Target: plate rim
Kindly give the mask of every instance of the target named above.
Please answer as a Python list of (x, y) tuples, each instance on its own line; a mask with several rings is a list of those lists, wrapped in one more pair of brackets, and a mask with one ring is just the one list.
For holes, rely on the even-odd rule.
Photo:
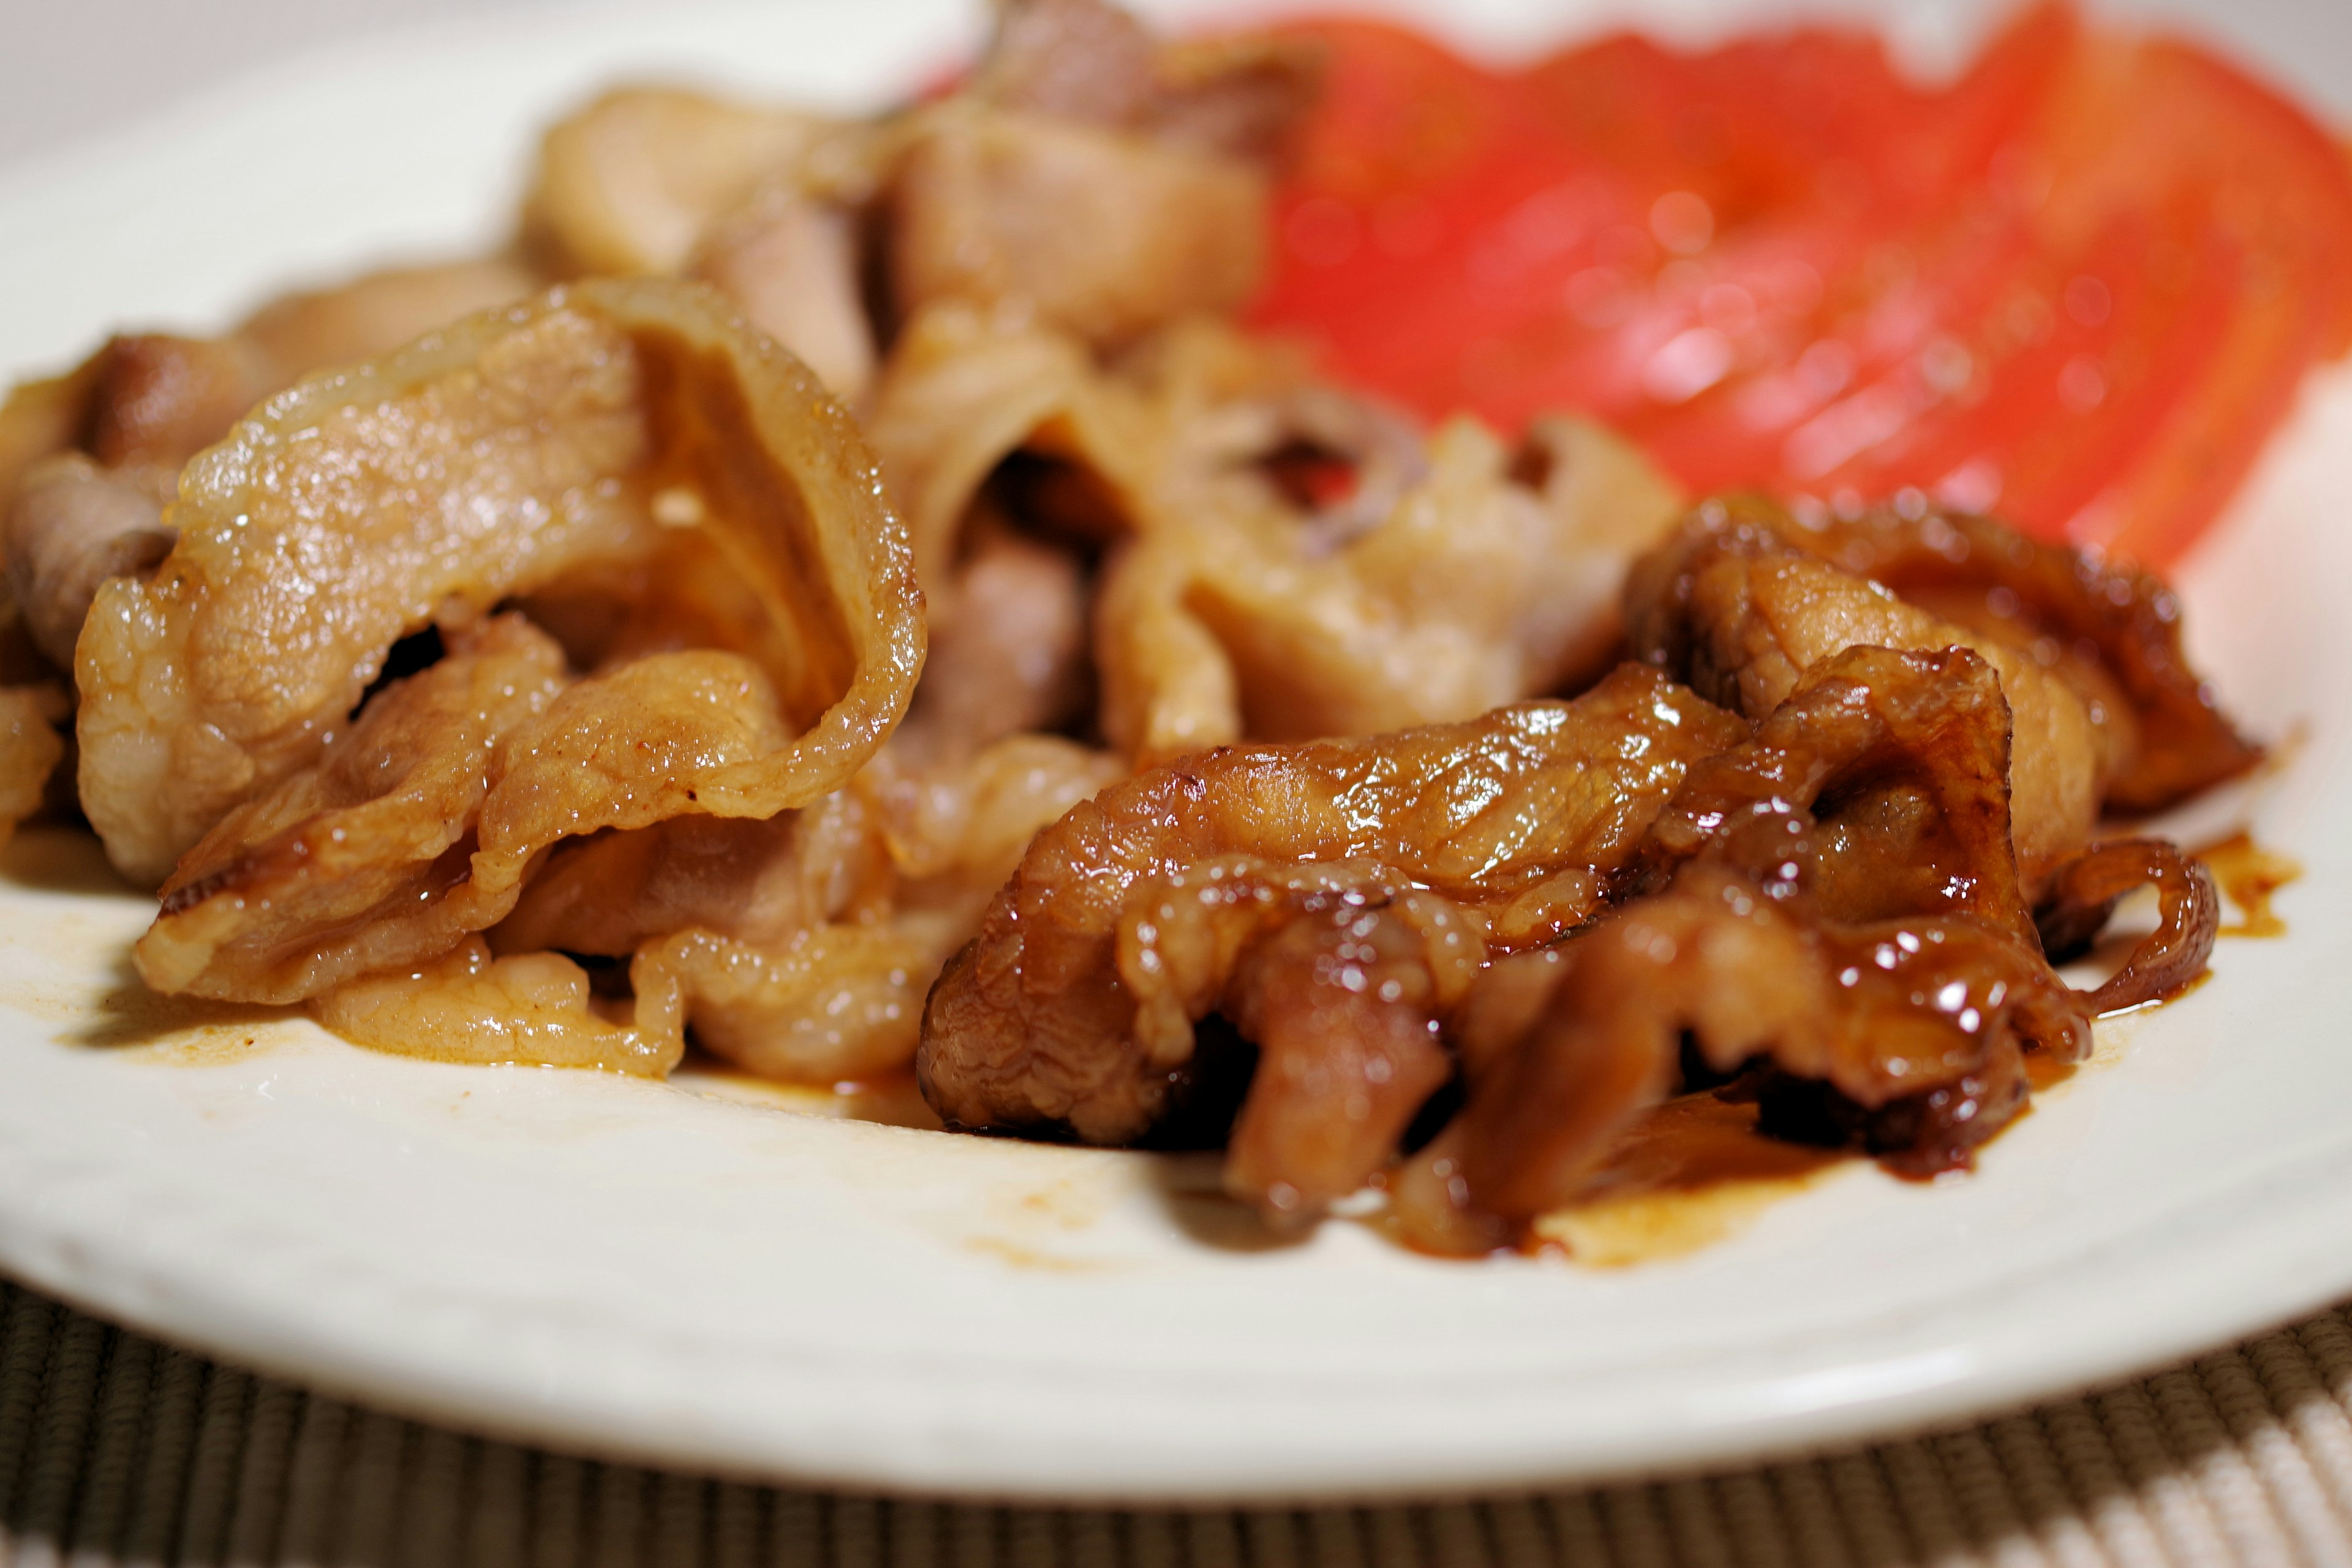
[[(1870, 1399), (1839, 1402), (1799, 1417), (1758, 1418), (1679, 1436), (1676, 1458), (1630, 1450), (1620, 1463), (1585, 1458), (1567, 1470), (1538, 1458), (1518, 1470), (1474, 1458), (1480, 1474), (1422, 1485), (1392, 1474), (1357, 1483), (1238, 1476), (1229, 1489), (1067, 1475), (1041, 1479), (1034, 1467), (991, 1469), (918, 1460), (899, 1474), (869, 1461), (835, 1471), (817, 1464), (745, 1460), (740, 1440), (677, 1430), (636, 1443), (605, 1435), (583, 1443), (578, 1414), (435, 1382), (422, 1367), (402, 1370), (351, 1343), (336, 1353), (311, 1335), (313, 1353), (302, 1353), (299, 1313), (274, 1323), (226, 1295), (196, 1306), (194, 1321), (167, 1305), (171, 1288), (142, 1278), (138, 1266), (86, 1254), (65, 1224), (48, 1231), (0, 1205), (0, 1263), (36, 1289), (117, 1322), (342, 1398), (541, 1447), (725, 1475), (992, 1500), (1250, 1502), (1440, 1499), (1520, 1487), (1674, 1474), (1857, 1440), (1884, 1441), (2143, 1372), (2294, 1317), (2352, 1290), (2352, 1251), (2322, 1271), (2284, 1233), (2283, 1207), (2235, 1240), (2295, 1283), (2281, 1283), (2259, 1310), (2231, 1304), (2200, 1280), (2178, 1280), (2172, 1311), (2136, 1314), (2104, 1360), (2074, 1354), (2063, 1377), (2023, 1360), (2000, 1375), (1978, 1374)], [(300, 51), (90, 139), (0, 165), (0, 212), (29, 197), (26, 193), (136, 157), (138, 149), (240, 97), (362, 60), (378, 67), (387, 39), (406, 56), (446, 46), (490, 48), (492, 37), (526, 33), (545, 17), (440, 18), (395, 29), (378, 39)], [(42, 1170), (25, 1144), (0, 1139), (0, 1168), (30, 1187), (56, 1185), (62, 1166)], [(2239, 1186), (2283, 1185), (2331, 1215), (2352, 1220), (2352, 1181), (2333, 1199), (2282, 1174)], [(635, 26), (642, 14), (625, 4), (589, 7), (598, 20)], [(2308, 1157), (2352, 1169), (2352, 1142)], [(747, 5), (716, 5), (709, 14), (748, 12)], [(2151, 1219), (2132, 1235), (2171, 1223)], [(1426, 1472), (1426, 1459), (1399, 1462)]]

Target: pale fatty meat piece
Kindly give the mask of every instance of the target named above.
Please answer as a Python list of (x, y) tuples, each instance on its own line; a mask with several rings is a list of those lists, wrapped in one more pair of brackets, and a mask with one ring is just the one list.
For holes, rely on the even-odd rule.
[(964, 92), (981, 101), (1080, 123), (1139, 131), (1176, 142), (1239, 158), (1276, 163), (1320, 90), (1323, 59), (1320, 47), (1302, 40), (1270, 37), (1162, 41), (1132, 15), (1102, 0), (1010, 0), (1001, 6), (990, 47)]
[(316, 378), (279, 398), (189, 468), (171, 516), (181, 539), (150, 583), (117, 578), (102, 588), (79, 648), (84, 807), (125, 873), (154, 880), (227, 809), (310, 763), (345, 720), (396, 639), (430, 625), (459, 630), (500, 600), (604, 562), (657, 552), (664, 529), (688, 529), (722, 553), (766, 611), (760, 663), (797, 742), (700, 781), (697, 810), (764, 816), (828, 793), (868, 757), (903, 710), (921, 662), (920, 608), (905, 541), (853, 425), (807, 373), (698, 285), (651, 279), (592, 281), (463, 322), (379, 363)]
[(941, 763), (967, 757), (991, 742), (1019, 733), (1053, 731), (1083, 719), (1091, 685), (1087, 668), (1088, 598), (1085, 569), (1072, 552), (987, 519), (978, 519), (967, 529), (962, 559), (946, 581), (926, 594), (929, 611), (929, 653), (907, 718), (893, 734), (891, 747), (912, 763)]
[(1475, 421), (1454, 420), (1429, 437), (1422, 470), (1374, 517), (1331, 508), (1314, 512), (1171, 479), (1164, 506), (1181, 521), (1155, 530), (1113, 559), (1103, 587), (1097, 650), (1105, 685), (1105, 729), (1116, 743), (1147, 760), (1230, 739), (1377, 733), (1421, 723), (1454, 721), (1593, 678), (1614, 651), (1617, 618), (1608, 607), (1627, 562), (1654, 541), (1675, 513), (1673, 493), (1628, 447), (1591, 427), (1551, 426), (1538, 490), (1513, 477), (1521, 461)]
[(627, 958), (652, 940), (697, 926), (753, 943), (780, 942), (819, 924), (887, 914), (894, 880), (887, 847), (866, 793), (853, 784), (804, 809), (761, 819), (681, 816), (642, 827), (569, 840), (532, 873), (514, 910), (488, 933), (493, 951), (502, 954), (549, 949), (603, 958)]
[(116, 578), (100, 587), (77, 651), (84, 807), (117, 867), (137, 880), (156, 881), (226, 810), (310, 762), (342, 724), (397, 638), (430, 624), (480, 616), (499, 598), (583, 560), (633, 548), (649, 525), (615, 481), (649, 459), (636, 359), (622, 330), (574, 310), (541, 306), (525, 313), (478, 318), (384, 363), (318, 379), (279, 400), (190, 465), (170, 516), (179, 540), (151, 581)]
[(163, 913), (137, 950), (142, 975), (154, 989), (256, 1002), (301, 1000), (366, 972), (421, 963), (507, 918), (544, 851), (566, 837), (643, 828), (707, 808), (700, 793), (728, 775), (761, 770), (791, 744), (768, 680), (748, 659), (719, 649), (656, 654), (566, 685), (561, 653), (542, 633), (510, 616), (491, 648), (503, 662), (451, 658), (387, 690), (314, 766), (223, 821), (164, 886)]
[(686, 817), (594, 838), (563, 851), (532, 879), (515, 912), (490, 937), (501, 953), (551, 948), (612, 958), (635, 954), (633, 974), (646, 976), (650, 964), (677, 987), (698, 1043), (762, 1076), (823, 1083), (904, 1068), (915, 1049), (923, 997), (948, 956), (970, 938), (988, 900), (1035, 832), (1117, 776), (1112, 760), (1063, 740), (1024, 734), (1000, 742), (957, 764), (908, 773), (886, 756), (849, 786), (813, 806), (764, 822)]
[(534, 952), (494, 959), (479, 937), (468, 937), (450, 952), (406, 970), (371, 974), (327, 993), (313, 1003), (313, 1012), (327, 1027), (348, 1041), (396, 1054), (478, 1065), (549, 1066), (599, 1069), (650, 1079), (665, 1077), (684, 1053), (684, 1027), (676, 990), (658, 973), (639, 974), (634, 1000), (623, 1006), (595, 996), (585, 971), (560, 952)]
[(45, 656), (61, 670), (73, 668), (75, 641), (100, 582), (111, 575), (142, 575), (168, 552), (173, 533), (161, 515), (174, 495), (180, 465), (220, 438), (257, 403), (312, 370), (389, 353), (425, 331), (477, 310), (520, 298), (539, 286), (535, 275), (510, 258), (496, 257), (375, 271), (333, 288), (291, 294), (266, 307), (222, 339), (149, 334), (117, 336), (68, 376), (19, 387), (0, 413), (0, 547), (5, 547), (10, 586)]
[(541, 285), (537, 274), (511, 258), (491, 257), (380, 269), (328, 288), (293, 292), (266, 306), (222, 338), (198, 338), (160, 333), (118, 334), (67, 375), (18, 386), (0, 411), (0, 500), (13, 495), (25, 470), (43, 457), (78, 448), (106, 468), (174, 470), (198, 451), (218, 441), (254, 405), (312, 371), (383, 354), (461, 317), (521, 298)]
[(961, 932), (950, 912), (909, 910), (871, 924), (827, 924), (772, 945), (752, 945), (698, 928), (674, 933), (643, 948), (632, 968), (633, 976), (656, 972), (678, 987), (698, 1045), (762, 1078), (823, 1085), (903, 1071), (917, 1045), (923, 996)]
[(642, 85), (611, 89), (558, 122), (544, 136), (521, 222), (527, 249), (557, 276), (684, 274), (709, 282), (735, 301), (751, 322), (802, 358), (835, 395), (853, 402), (865, 395), (877, 351), (864, 300), (863, 209), (896, 142), (884, 129), (728, 100), (685, 89)]
[[(947, 960), (971, 939), (989, 901), (1035, 834), (1117, 777), (1117, 763), (1100, 753), (1053, 737), (1021, 735), (997, 742), (963, 762), (908, 774), (881, 762), (848, 791), (872, 797), (864, 821), (878, 837), (885, 865), (878, 888), (871, 874), (819, 920), (787, 934), (762, 933), (725, 911), (640, 947), (633, 973), (650, 963), (675, 979), (698, 1043), (761, 1076), (820, 1084), (904, 1069), (916, 1053), (925, 998)], [(871, 865), (819, 841), (800, 845), (803, 876), (822, 876), (837, 861)]]
[(516, 302), (543, 288), (547, 280), (538, 270), (511, 255), (492, 255), (440, 262), (385, 268), (327, 288), (295, 291), (270, 302), (239, 325), (230, 336), (257, 353), (267, 363), (272, 382), (260, 395), (271, 393), (314, 371), (389, 354), (421, 336), (484, 310)]
[(799, 163), (837, 124), (824, 117), (728, 100), (695, 90), (656, 85), (613, 88), (551, 126), (544, 134), (522, 215), (526, 243), (539, 260), (559, 276), (669, 273), (684, 268), (714, 222), (742, 206), (767, 179)]
[(59, 669), (72, 668), (76, 644), (99, 585), (110, 577), (143, 575), (169, 553), (175, 536), (162, 521), (172, 475), (154, 468), (107, 468), (80, 452), (64, 452), (45, 458), (27, 469), (0, 525), (0, 548), (5, 548), (9, 589), (37, 647)]
[(894, 303), (904, 316), (949, 300), (986, 307), (1019, 303), (1045, 322), (1101, 345), (1121, 344), (1183, 314), (1238, 308), (1256, 286), (1265, 266), (1266, 175), (1252, 163), (1138, 134), (1031, 114), (951, 101), (928, 112), (898, 164), (885, 198), (888, 272)]
[(863, 298), (857, 212), (804, 191), (797, 180), (776, 180), (754, 193), (742, 208), (710, 227), (687, 270), (734, 300), (753, 324), (798, 355), (835, 395), (855, 405), (866, 396), (876, 372), (878, 352)]
[(568, 681), (560, 648), (517, 615), (494, 618), (432, 668), (384, 688), (315, 763), (228, 814), (192, 849), (161, 889), (162, 911), (133, 951), (142, 976), (153, 990), (271, 1003), (299, 1000), (366, 972), (415, 963), (447, 952), (472, 928), (449, 895), (467, 882), (478, 818), (499, 745), (551, 704)]
[(51, 685), (0, 687), (0, 846), (4, 846), (17, 826), (39, 812), (45, 804), (47, 781), (64, 753), (65, 744), (56, 726), (70, 707), (64, 691)]
[(1104, 516), (1117, 532), (1139, 527), (1167, 421), (1135, 391), (1098, 367), (1083, 342), (1017, 317), (951, 303), (921, 313), (902, 331), (877, 384), (866, 426), (886, 479), (912, 535), (919, 570), (927, 583), (942, 583), (952, 567), (963, 523), (990, 476), (1018, 452), (1075, 464), (1113, 499)]
[(919, 1065), (927, 1098), (951, 1124), (1007, 1130), (1066, 1128), (1090, 1142), (1124, 1142), (1143, 1135), (1169, 1110), (1177, 1046), (1139, 1039), (1137, 997), (1118, 973), (1118, 930), (1143, 888), (1228, 856), (1293, 867), (1313, 861), (1361, 861), (1444, 899), (1477, 904), (1499, 949), (1547, 942), (1588, 917), (1689, 764), (1745, 734), (1739, 721), (1651, 672), (1626, 667), (1578, 701), (1507, 707), (1475, 721), (1363, 740), (1239, 747), (1198, 754), (1113, 786), (1041, 833), (990, 906), (975, 942), (954, 960), (930, 996)]
[(1160, 45), (1147, 26), (1127, 10), (1101, 0), (1009, 0), (997, 7), (995, 32), (967, 90), (985, 101), (1081, 123), (1117, 127), (1135, 126), (1151, 114), (1160, 89)]
[(905, 145), (883, 195), (885, 267), (902, 318), (950, 299), (986, 307), (1013, 305), (1098, 347), (1126, 343), (1189, 313), (1229, 311), (1245, 301), (1265, 269), (1269, 174), (1319, 89), (1318, 58), (1309, 47), (1276, 40), (1246, 45), (1161, 45), (1129, 16), (1092, 0), (1019, 0), (1002, 8), (991, 48), (962, 89), (908, 119)]
[(527, 248), (557, 276), (687, 272), (718, 285), (845, 398), (863, 397), (883, 325), (869, 319), (862, 292), (869, 273), (891, 279), (898, 321), (946, 299), (1014, 307), (1098, 343), (1127, 341), (1188, 310), (1237, 305), (1261, 271), (1266, 166), (1279, 158), (1318, 88), (1319, 55), (1294, 40), (1161, 46), (1123, 13), (1082, 0), (1046, 0), (1004, 7), (992, 48), (966, 83), (940, 101), (865, 121), (829, 119), (654, 85), (613, 89), (560, 121), (545, 134), (522, 217)]

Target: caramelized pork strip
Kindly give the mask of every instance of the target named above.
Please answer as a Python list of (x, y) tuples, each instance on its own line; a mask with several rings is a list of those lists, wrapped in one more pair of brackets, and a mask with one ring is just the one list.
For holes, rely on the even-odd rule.
[(690, 528), (725, 556), (764, 612), (755, 669), (799, 740), (690, 781), (697, 809), (730, 816), (766, 816), (826, 794), (865, 761), (902, 711), (921, 662), (920, 607), (902, 530), (881, 500), (870, 460), (846, 416), (800, 366), (694, 284), (594, 281), (462, 322), (382, 362), (313, 380), (267, 408), (188, 467), (173, 515), (180, 539), (150, 583), (119, 577), (103, 585), (79, 646), (82, 801), (119, 868), (155, 880), (226, 812), (315, 761), (400, 637), (428, 626), (462, 629), (501, 600), (601, 561), (657, 553), (665, 528)]
[(2101, 844), (2061, 868), (2037, 915), (2043, 943), (2053, 956), (2063, 959), (2080, 952), (2100, 932), (2123, 896), (2144, 886), (2155, 888), (2159, 900), (2159, 926), (2141, 941), (2110, 979), (2085, 994), (2086, 1006), (2098, 1015), (2119, 1011), (2178, 994), (2203, 973), (2221, 924), (2219, 900), (2210, 871), (2168, 841), (2131, 837)]
[(1689, 516), (1664, 543), (1639, 561), (1625, 587), (1627, 624), (1636, 655), (1688, 679), (1696, 690), (1760, 721), (1790, 695), (1807, 668), (1849, 647), (1865, 645), (1927, 651), (1969, 647), (1996, 669), (2011, 714), (2011, 812), (2021, 870), (2030, 893), (2044, 887), (2056, 867), (2088, 844), (2107, 781), (2119, 763), (2124, 740), (2115, 728), (2095, 723), (2089, 705), (2069, 682), (2005, 640), (1976, 633), (1905, 602), (1885, 587), (1788, 542), (1790, 525), (1766, 509), (1709, 501)]
[(1963, 647), (1920, 654), (1864, 646), (1846, 649), (1815, 665), (1744, 743), (1697, 761), (1650, 828), (1636, 861), (1633, 892), (1657, 890), (1694, 859), (1727, 860), (1781, 897), (1799, 897), (1831, 919), (1853, 922), (1912, 914), (1964, 915), (2029, 948), (2038, 945), (2035, 924), (2020, 888), (2010, 821), (2011, 721), (2000, 684), (1990, 664)]
[(2007, 709), (1991, 666), (1964, 647), (1929, 654), (1857, 647), (1816, 665), (1750, 741), (1696, 763), (1636, 854), (1633, 902), (1549, 956), (1502, 964), (1484, 984), (1504, 994), (1466, 1022), (1465, 1110), (1398, 1184), (1400, 1215), (1422, 1242), (1449, 1251), (1491, 1245), (1517, 1223), (1569, 1201), (1632, 1119), (1674, 1089), (1679, 1044), (1686, 1033), (1712, 1068), (1727, 1073), (1763, 1056), (1784, 1079), (1818, 1086), (1870, 1148), (1903, 1171), (1924, 1173), (1961, 1163), (2025, 1102), (2021, 1050), (2042, 1047), (2071, 1061), (2088, 1048), (2088, 1014), (2044, 963), (2020, 893), (2006, 805)]
[(1822, 1084), (1864, 1115), (1868, 1145), (1904, 1171), (1924, 1174), (1956, 1165), (2022, 1108), (2028, 1091), (2019, 1052), (2035, 1047), (2072, 1060), (2088, 1048), (2087, 1017), (2035, 953), (1966, 918), (1919, 918), (1848, 924), (1805, 918), (1727, 867), (1699, 866), (1571, 943), (1540, 1022), (1473, 1083), (1464, 1110), (1394, 1183), (1397, 1215), (1415, 1242), (1441, 1251), (1483, 1250), (1506, 1239), (1511, 1226), (1571, 1201), (1622, 1130), (1675, 1088), (1679, 1045), (1687, 1036), (1711, 1068), (1727, 1072), (1762, 1055), (1792, 1079)]
[(1090, 1142), (1123, 1142), (1142, 1135), (1168, 1110), (1171, 1046), (1138, 1038), (1136, 995), (1119, 974), (1118, 929), (1144, 886), (1236, 854), (1276, 865), (1362, 859), (1442, 898), (1476, 903), (1500, 949), (1540, 943), (1587, 918), (1599, 905), (1603, 880), (1624, 867), (1647, 824), (1693, 762), (1741, 738), (1738, 721), (1650, 671), (1626, 667), (1575, 702), (1507, 707), (1475, 721), (1369, 739), (1223, 749), (1153, 770), (1106, 791), (1041, 833), (988, 909), (976, 941), (953, 961), (930, 996), (919, 1066), (927, 1099), (951, 1124), (1013, 1129), (1066, 1128)]
[(1784, 538), (1978, 633), (2009, 643), (2081, 688), (2097, 719), (2121, 727), (2126, 736), (2104, 788), (2108, 809), (2132, 814), (2158, 811), (2247, 770), (2260, 759), (2262, 750), (2240, 736), (2183, 652), (2181, 605), (2168, 585), (2153, 575), (2069, 548), (2036, 542), (1986, 518), (1922, 510), (1914, 517), (1890, 508), (1781, 531)]

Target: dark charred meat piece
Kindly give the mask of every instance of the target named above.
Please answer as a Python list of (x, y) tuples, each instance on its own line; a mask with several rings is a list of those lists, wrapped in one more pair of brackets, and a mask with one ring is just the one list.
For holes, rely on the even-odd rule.
[(1153, 1059), (1190, 1068), (1197, 1021), (1214, 1012), (1257, 1048), (1257, 1066), (1229, 1139), (1224, 1186), (1279, 1226), (1310, 1220), (1332, 1201), (1357, 1190), (1389, 1161), (1413, 1115), (1453, 1072), (1441, 1039), (1444, 1020), (1468, 992), (1486, 952), (1475, 921), (1448, 901), (1361, 861), (1282, 866), (1234, 856), (1142, 886), (1123, 914), (1115, 948), (1120, 978), (1138, 1004), (1133, 1035)]
[(2095, 1014), (2114, 1012), (2175, 994), (2203, 973), (2220, 926), (2219, 900), (2210, 872), (2168, 841), (2133, 837), (2103, 844), (2061, 868), (2038, 914), (2042, 941), (2053, 958), (2063, 958), (2087, 946), (2104, 927), (2121, 897), (2143, 886), (2154, 886), (2159, 898), (2159, 925), (2133, 952), (2114, 976), (2084, 996)]
[(1887, 507), (1852, 521), (1835, 520), (1783, 530), (1783, 537), (1970, 629), (2013, 644), (2063, 677), (2080, 677), (2088, 698), (2121, 695), (2135, 740), (2106, 784), (2105, 805), (2126, 814), (2157, 811), (2251, 768), (2262, 751), (2240, 736), (2188, 662), (2181, 646), (2182, 611), (2178, 599), (2160, 579), (2123, 563), (2032, 541), (1989, 519), (1921, 510), (1913, 517)]
[(1790, 1078), (1822, 1085), (1864, 1123), (1873, 1150), (1909, 1174), (1950, 1168), (2008, 1121), (2026, 1099), (2019, 1050), (2032, 1046), (2073, 1060), (2088, 1049), (2088, 1019), (2035, 952), (1964, 917), (1900, 919), (1850, 925), (1810, 917), (1727, 867), (1701, 865), (1569, 945), (1556, 988), (1535, 1029), (1472, 1081), (1464, 1110), (1399, 1183), (1399, 1216), (1417, 1240), (1450, 1251), (1463, 1234), (1491, 1237), (1494, 1230), (1453, 1210), (1520, 1222), (1570, 1201), (1633, 1119), (1675, 1089), (1678, 1049), (1687, 1032), (1710, 1067), (1725, 1072), (1762, 1055)]
[(1560, 949), (1548, 972), (1525, 960), (1496, 966), (1486, 982), (1509, 992), (1465, 1061), (1470, 1089), (1462, 1113), (1397, 1183), (1398, 1216), (1416, 1241), (1438, 1250), (1479, 1250), (1529, 1217), (1569, 1201), (1634, 1116), (1672, 1091), (1686, 1037), (1713, 1072), (1729, 1072), (1762, 1056), (1782, 1079), (1817, 1086), (1822, 1114), (1907, 1174), (1959, 1165), (2025, 1103), (2021, 1050), (2037, 1047), (2071, 1061), (2088, 1048), (2088, 1014), (2044, 963), (2018, 885), (2005, 792), (2008, 713), (1990, 666), (1964, 647), (1929, 654), (1857, 647), (1817, 665), (1748, 742), (1696, 763), (1637, 853), (1632, 886), (1646, 895)]
[(1699, 761), (1651, 828), (1636, 863), (1644, 888), (1660, 889), (1685, 863), (1698, 858), (1735, 865), (1778, 899), (1801, 896), (1828, 920), (1861, 921), (1909, 914), (1963, 914), (2032, 947), (2036, 931), (2019, 886), (2009, 837), (2009, 712), (1991, 667), (1965, 647), (1925, 654), (1860, 646), (1822, 661), (1744, 745)]
[(1587, 919), (1690, 763), (1740, 739), (1739, 722), (1653, 672), (1628, 666), (1573, 703), (1531, 703), (1499, 710), (1481, 720), (1368, 739), (1228, 748), (1191, 757), (1115, 785), (1040, 834), (985, 917), (978, 939), (950, 964), (930, 998), (918, 1065), (926, 1096), (947, 1121), (965, 1127), (1071, 1131), (1088, 1142), (1116, 1143), (1141, 1137), (1164, 1113), (1170, 1079), (1190, 1049), (1190, 1025), (1212, 1010), (1229, 973), (1214, 963), (1164, 1032), (1144, 1016), (1122, 960), (1120, 931), (1167, 882), (1228, 856), (1297, 871), (1317, 862), (1360, 861), (1378, 869), (1354, 885), (1421, 889), (1480, 909), (1497, 949), (1540, 944)]
[(1790, 542), (1795, 527), (1777, 510), (1757, 503), (1708, 502), (1693, 512), (1664, 542), (1636, 563), (1625, 586), (1628, 634), (1635, 655), (1689, 681), (1694, 689), (1760, 721), (1788, 697), (1808, 668), (1858, 644), (1931, 652), (1958, 645), (1971, 647), (1996, 670), (2011, 718), (2010, 805), (2021, 871), (2030, 892), (2089, 842), (2105, 785), (2130, 743), (2118, 723), (2105, 722), (2075, 688), (2013, 646), (1948, 621)]

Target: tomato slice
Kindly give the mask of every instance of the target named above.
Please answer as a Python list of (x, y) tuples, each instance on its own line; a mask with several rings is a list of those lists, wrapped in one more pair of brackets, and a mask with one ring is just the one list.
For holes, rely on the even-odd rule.
[(1431, 416), (1465, 405), (1508, 427), (1548, 407), (1588, 412), (1628, 432), (1694, 489), (1756, 486), (1835, 501), (1915, 487), (1961, 506), (1998, 510), (2031, 531), (2167, 562), (2189, 546), (2242, 480), (2311, 366), (2352, 344), (2352, 163), (2301, 112), (2221, 59), (2179, 41), (2102, 33), (2054, 3), (2021, 14), (1959, 79), (1937, 88), (1906, 82), (1870, 34), (1806, 27), (1682, 54), (1634, 35), (1613, 35), (1503, 74), (1484, 69), (1401, 27), (1359, 20), (1306, 24), (1333, 59), (1328, 98), (1276, 201), (1277, 263), (1254, 319), (1318, 343), (1333, 369)]

